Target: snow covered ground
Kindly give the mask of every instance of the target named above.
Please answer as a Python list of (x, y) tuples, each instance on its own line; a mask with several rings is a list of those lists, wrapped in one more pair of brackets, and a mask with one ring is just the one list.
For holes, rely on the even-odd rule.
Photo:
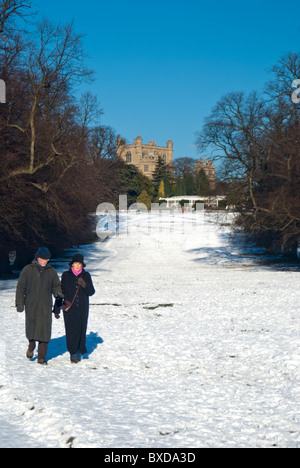
[[(244, 447), (300, 447), (300, 399), (299, 270), (281, 270), (257, 263), (254, 250), (242, 248), (237, 238), (232, 242), (229, 235), (230, 215), (203, 214), (197, 213), (161, 215), (131, 214), (120, 236), (105, 242), (82, 248), (97, 291), (91, 302), (87, 347), (90, 354), (78, 365), (70, 365), (65, 343), (63, 321), (53, 321), (53, 338), (49, 348), (47, 368), (25, 359), (27, 344), (24, 334), (24, 315), (15, 313), (14, 303), (15, 281), (0, 282), (1, 299), (0, 308), (1, 325), (0, 346), (0, 447), (139, 447), (155, 448)], [(59, 274), (66, 268), (66, 263), (57, 263)]]

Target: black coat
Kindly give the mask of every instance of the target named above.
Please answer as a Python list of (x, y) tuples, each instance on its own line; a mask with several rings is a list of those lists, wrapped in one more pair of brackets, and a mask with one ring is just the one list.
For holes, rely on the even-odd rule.
[(66, 333), (67, 347), (70, 354), (75, 354), (79, 349), (81, 354), (87, 353), (86, 346), (86, 335), (89, 311), (89, 297), (94, 295), (95, 291), (91, 277), (89, 273), (84, 270), (77, 278), (73, 273), (71, 267), (70, 270), (62, 274), (62, 288), (64, 297), (67, 301), (72, 302), (78, 287), (78, 279), (81, 278), (85, 281), (86, 287), (84, 288), (80, 286), (79, 291), (73, 305), (69, 311), (64, 313), (64, 317)]

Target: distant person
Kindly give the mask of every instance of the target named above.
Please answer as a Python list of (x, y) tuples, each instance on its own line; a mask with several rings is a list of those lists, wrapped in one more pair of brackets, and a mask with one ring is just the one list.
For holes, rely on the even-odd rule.
[(64, 308), (68, 307), (68, 310), (64, 310), (64, 318), (66, 334), (67, 348), (70, 354), (70, 359), (72, 363), (76, 364), (81, 361), (81, 355), (87, 354), (86, 343), (86, 336), (89, 312), (89, 297), (96, 294), (90, 274), (85, 269), (84, 257), (80, 254), (75, 254), (70, 263), (70, 269), (62, 274), (62, 288), (65, 299), (66, 306)]
[(54, 268), (48, 263), (51, 256), (50, 252), (46, 247), (42, 247), (37, 251), (35, 260), (31, 264), (26, 266), (21, 273), (17, 286), (16, 293), (16, 303), (17, 311), (21, 313), (25, 307), (26, 323), (26, 336), (29, 341), (29, 346), (26, 355), (28, 359), (32, 359), (34, 355), (34, 350), (38, 341), (38, 349), (38, 364), (47, 365), (46, 357), (49, 343), (51, 340), (52, 318), (52, 294), (56, 297), (57, 303), (62, 302), (63, 297), (60, 280)]

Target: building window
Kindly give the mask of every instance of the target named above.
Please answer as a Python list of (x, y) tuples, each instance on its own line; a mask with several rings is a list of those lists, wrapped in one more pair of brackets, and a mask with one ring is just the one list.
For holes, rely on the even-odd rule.
[(131, 163), (132, 161), (132, 157), (131, 152), (127, 152), (126, 155), (126, 161), (127, 163)]
[(149, 167), (150, 166), (146, 165), (144, 167), (144, 172), (149, 172)]
[(166, 154), (163, 154), (163, 160), (165, 164), (167, 161), (167, 159)]

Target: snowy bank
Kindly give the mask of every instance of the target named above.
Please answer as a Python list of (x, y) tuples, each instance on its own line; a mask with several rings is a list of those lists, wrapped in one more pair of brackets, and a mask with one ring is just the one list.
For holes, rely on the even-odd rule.
[(299, 324), (299, 273), (295, 271), (280, 271), (257, 264), (255, 255), (243, 252), (238, 242), (232, 244), (229, 237), (228, 218), (216, 218), (216, 214), (190, 213), (174, 213), (166, 216), (141, 214), (126, 219), (126, 231), (121, 229), (119, 237), (81, 249), (85, 254), (88, 271), (92, 274), (97, 292), (91, 302), (86, 359), (76, 366), (70, 364), (65, 342), (63, 320), (53, 322), (53, 340), (49, 346), (48, 367), (42, 367), (25, 359), (27, 344), (24, 335), (24, 315), (15, 313), (14, 302), (15, 281), (0, 282), (1, 295), (0, 382), (0, 447), (159, 447), (163, 448), (232, 447), (300, 447)]

